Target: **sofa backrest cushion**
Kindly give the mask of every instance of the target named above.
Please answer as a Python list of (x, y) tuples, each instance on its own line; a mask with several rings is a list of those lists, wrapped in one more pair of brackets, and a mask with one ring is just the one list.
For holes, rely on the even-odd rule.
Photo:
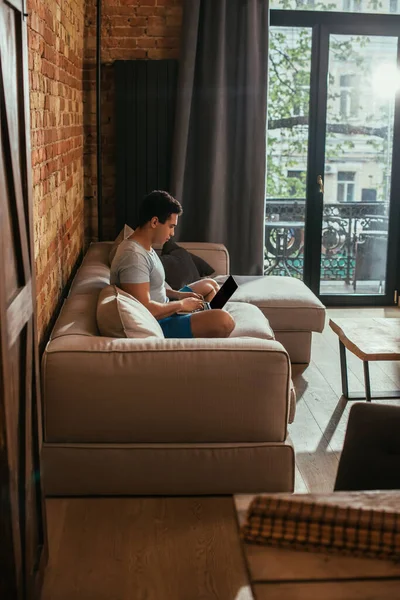
[(177, 248), (168, 254), (161, 254), (160, 259), (163, 265), (165, 272), (165, 277), (166, 281), (173, 289), (177, 290), (201, 278), (200, 274), (192, 258), (191, 254), (187, 252), (184, 248), (177, 246)]
[(118, 235), (113, 244), (109, 255), (109, 264), (111, 265), (113, 259), (116, 253), (118, 247), (120, 243), (129, 237), (134, 231), (131, 227), (126, 224), (125, 224), (123, 228)]
[(98, 299), (96, 316), (98, 328), (102, 336), (120, 338), (146, 338), (151, 337), (164, 338), (163, 332), (158, 322), (148, 310), (148, 309), (133, 297), (120, 289), (114, 285), (109, 285), (101, 290)]
[(179, 242), (179, 245), (191, 253), (198, 256), (207, 262), (214, 270), (213, 276), (224, 275), (230, 274), (229, 254), (226, 248), (223, 244), (204, 242)]
[(184, 248), (173, 240), (169, 240), (164, 245), (160, 255), (160, 259), (164, 267), (166, 281), (173, 289), (178, 290), (185, 286), (202, 278), (207, 277), (214, 273), (214, 268), (209, 265), (206, 261), (194, 254), (190, 253)]
[(86, 294), (74, 294), (66, 299), (51, 334), (51, 339), (55, 339), (59, 337), (72, 335), (95, 336), (99, 335), (96, 319), (96, 310), (98, 298), (98, 291)]

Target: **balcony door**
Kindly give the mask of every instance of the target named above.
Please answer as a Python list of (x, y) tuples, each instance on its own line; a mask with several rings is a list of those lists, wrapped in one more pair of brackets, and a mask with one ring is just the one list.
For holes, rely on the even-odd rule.
[(399, 16), (355, 15), (327, 13), (272, 11), (270, 40), (267, 168), (264, 273), (272, 275), (288, 275), (302, 279), (327, 305), (384, 305), (397, 303), (397, 262), (400, 215), (400, 122)]

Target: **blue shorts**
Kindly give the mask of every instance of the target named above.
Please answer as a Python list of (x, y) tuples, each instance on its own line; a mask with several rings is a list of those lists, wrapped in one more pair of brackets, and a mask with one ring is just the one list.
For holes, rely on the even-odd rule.
[[(179, 315), (180, 314), (175, 314), (171, 316), (160, 320), (159, 323), (163, 331), (165, 338), (193, 338), (191, 327), (191, 314)], [(193, 290), (189, 286), (185, 286), (178, 291), (188, 292)]]

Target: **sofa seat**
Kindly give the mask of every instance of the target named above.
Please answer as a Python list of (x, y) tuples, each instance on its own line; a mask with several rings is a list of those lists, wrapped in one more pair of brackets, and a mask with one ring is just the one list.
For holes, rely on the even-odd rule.
[[(303, 282), (295, 278), (276, 276), (234, 276), (239, 285), (238, 289), (231, 298), (232, 302), (251, 303), (259, 308), (266, 317), (275, 334), (275, 338), (283, 344), (290, 355), (292, 363), (301, 363), (308, 364), (310, 360), (311, 338), (311, 332), (320, 332), (324, 329), (325, 317), (325, 307), (320, 301)], [(227, 276), (219, 276), (215, 279), (221, 284)]]
[[(186, 340), (162, 340), (151, 338), (136, 340), (132, 348), (132, 340), (100, 337), (97, 333), (93, 295), (74, 294), (67, 300), (53, 333), (53, 340), (45, 353), (43, 368), (53, 375), (46, 380), (46, 396), (53, 399), (46, 404), (45, 437), (48, 442), (125, 443), (179, 443), (279, 441), (285, 441), (286, 425), (293, 408), (281, 402), (280, 389), (288, 369), (287, 355), (282, 347), (280, 354), (267, 320), (257, 307), (243, 303), (228, 303), (227, 309), (236, 321), (236, 326), (231, 335), (240, 344), (227, 346), (224, 340)], [(267, 388), (270, 401), (266, 404), (264, 396), (256, 393), (254, 386)], [(270, 339), (271, 359), (266, 361), (266, 343)], [(249, 338), (247, 344), (250, 351), (243, 355), (245, 340), (240, 338)], [(164, 360), (158, 362), (155, 376), (154, 364), (162, 352)], [(129, 388), (132, 372), (137, 373), (133, 385)], [(175, 389), (175, 393), (166, 396), (165, 389)], [(88, 388), (82, 403), (84, 384)], [(235, 389), (235, 394), (229, 394), (229, 388)], [(241, 395), (236, 392), (244, 384)], [(246, 372), (246, 381), (241, 377)], [(213, 394), (206, 392), (211, 387)]]

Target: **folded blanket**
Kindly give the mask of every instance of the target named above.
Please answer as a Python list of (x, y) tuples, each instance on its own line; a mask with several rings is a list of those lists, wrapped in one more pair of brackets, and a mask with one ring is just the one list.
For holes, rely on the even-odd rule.
[(325, 551), (387, 559), (400, 560), (400, 501), (397, 505), (399, 510), (371, 507), (370, 498), (374, 499), (374, 494), (357, 494), (353, 496), (359, 500), (364, 495), (365, 501), (351, 503), (351, 494), (346, 494), (348, 506), (344, 505), (340, 499), (344, 496), (338, 493), (338, 500), (335, 504), (335, 494), (330, 495), (329, 501), (318, 500), (318, 496), (298, 495), (289, 496), (269, 495), (255, 497), (248, 509), (246, 522), (242, 528), (241, 534), (245, 542), (274, 545), (312, 551)]

